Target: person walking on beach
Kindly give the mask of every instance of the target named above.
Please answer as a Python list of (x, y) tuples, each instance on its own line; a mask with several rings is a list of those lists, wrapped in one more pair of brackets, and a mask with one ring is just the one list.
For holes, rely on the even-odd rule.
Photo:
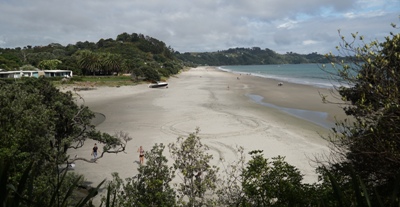
[(97, 155), (98, 149), (97, 145), (95, 142), (93, 149), (92, 148), (92, 153), (91, 156), (92, 154), (95, 161), (97, 159)]
[(140, 164), (142, 165), (144, 161), (144, 151), (142, 147), (141, 145), (137, 152), (139, 152), (139, 156)]

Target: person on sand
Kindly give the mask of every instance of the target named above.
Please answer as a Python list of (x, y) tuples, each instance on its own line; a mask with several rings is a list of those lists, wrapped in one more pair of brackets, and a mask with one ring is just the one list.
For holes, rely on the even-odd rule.
[(97, 153), (99, 152), (98, 149), (97, 144), (95, 143), (93, 148), (92, 151), (91, 155), (93, 155), (93, 157), (96, 161), (97, 157)]
[(143, 164), (144, 160), (144, 151), (142, 147), (141, 145), (137, 152), (139, 152), (139, 156), (140, 164)]

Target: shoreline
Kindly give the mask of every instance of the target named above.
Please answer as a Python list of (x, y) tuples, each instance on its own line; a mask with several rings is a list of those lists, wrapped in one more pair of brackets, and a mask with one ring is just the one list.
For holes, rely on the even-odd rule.
[[(137, 172), (139, 156), (137, 150), (139, 146), (143, 146), (145, 151), (149, 151), (155, 143), (162, 143), (166, 145), (175, 141), (180, 136), (185, 137), (199, 126), (202, 143), (210, 147), (210, 153), (214, 158), (211, 164), (221, 166), (220, 159), (231, 162), (239, 158), (239, 153), (235, 150), (237, 146), (243, 147), (246, 154), (253, 150), (263, 150), (263, 154), (267, 158), (283, 156), (288, 163), (297, 167), (304, 176), (304, 182), (316, 182), (315, 165), (312, 158), (329, 152), (326, 141), (320, 137), (329, 134), (329, 129), (288, 114), (278, 109), (261, 105), (250, 98), (247, 94), (254, 94), (264, 97), (263, 101), (280, 107), (323, 112), (327, 113), (330, 120), (340, 112), (344, 114), (343, 110), (331, 105), (323, 104), (318, 92), (328, 92), (327, 90), (287, 83), (282, 86), (278, 87), (276, 81), (253, 76), (242, 76), (238, 79), (236, 74), (221, 71), (213, 67), (200, 67), (190, 69), (170, 78), (168, 88), (149, 89), (146, 84), (132, 86), (110, 87), (99, 87), (95, 90), (83, 91), (78, 92), (83, 99), (77, 99), (78, 104), (85, 104), (94, 112), (101, 113), (106, 117), (103, 123), (99, 124), (96, 128), (102, 132), (113, 134), (119, 131), (127, 132), (134, 139), (127, 144), (126, 153), (108, 154), (95, 163), (77, 162), (74, 171), (83, 174), (90, 184), (95, 185), (106, 179), (111, 180), (111, 172), (118, 172), (121, 178), (133, 177)], [(88, 139), (81, 149), (68, 151), (69, 156), (90, 157), (91, 148), (95, 142)], [(167, 148), (164, 152), (170, 162), (170, 156)], [(98, 143), (100, 149), (103, 147)]]
[[(261, 78), (278, 82), (295, 84), (297, 85), (308, 86), (321, 89), (333, 89), (336, 85), (332, 84), (332, 81), (329, 81), (330, 84), (327, 84), (320, 82), (300, 81), (303, 80), (295, 77), (279, 75), (268, 75), (268, 73), (260, 73), (260, 71), (241, 71), (229, 68), (230, 66), (234, 67), (238, 66), (242, 67), (249, 66), (247, 67), (258, 66), (271, 66), (270, 64), (266, 64), (268, 65), (234, 65), (212, 66), (208, 66), (206, 67), (211, 67), (218, 71), (229, 73), (236, 75), (240, 77), (243, 75), (244, 76), (249, 76)], [(272, 67), (273, 66), (296, 65), (319, 65), (316, 63), (301, 63), (299, 64), (275, 64), (277, 65), (272, 64)], [(309, 71), (312, 72), (314, 71)]]
[[(231, 74), (240, 78), (240, 81), (254, 81), (254, 85), (260, 85), (267, 84), (268, 88), (259, 88), (255, 87), (246, 94), (250, 96), (255, 95), (263, 98), (249, 97), (256, 102), (267, 107), (277, 108), (299, 118), (312, 122), (320, 121), (320, 119), (314, 120), (312, 118), (302, 117), (305, 113), (312, 112), (321, 113), (325, 113), (327, 117), (326, 118), (333, 128), (336, 119), (341, 120), (347, 118), (343, 110), (340, 106), (341, 100), (333, 98), (334, 88), (321, 87), (297, 83), (288, 82), (284, 82), (281, 80), (253, 75), (227, 71), (214, 67), (215, 70), (225, 73)], [(331, 106), (335, 104), (322, 103), (322, 98), (319, 94), (328, 96), (327, 100), (333, 103), (337, 103), (335, 107)], [(302, 114), (298, 114), (290, 112), (290, 109), (301, 110), (306, 111)], [(330, 129), (327, 122), (320, 126)], [(284, 85), (277, 87), (280, 82)], [(291, 100), (297, 100), (295, 102)]]
[(328, 112), (321, 112), (317, 111), (305, 110), (293, 108), (287, 108), (275, 105), (269, 103), (263, 102), (264, 97), (257, 95), (251, 94), (246, 95), (251, 99), (257, 103), (266, 107), (274, 108), (286, 113), (290, 115), (318, 125), (327, 129), (330, 129), (335, 127), (335, 123), (331, 121), (327, 120), (328, 114)]

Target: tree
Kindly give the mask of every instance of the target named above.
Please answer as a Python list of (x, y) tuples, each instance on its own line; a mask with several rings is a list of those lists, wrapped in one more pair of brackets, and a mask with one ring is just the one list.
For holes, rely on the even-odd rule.
[(239, 206), (245, 203), (245, 194), (242, 186), (243, 178), (243, 171), (245, 170), (246, 160), (243, 147), (239, 147), (237, 150), (240, 157), (239, 159), (227, 164), (225, 160), (221, 160), (223, 166), (221, 176), (222, 176), (219, 182), (219, 186), (217, 192), (218, 197), (218, 201), (221, 206)]
[(38, 67), (42, 69), (42, 70), (45, 69), (52, 70), (57, 69), (57, 66), (63, 62), (57, 59), (52, 59), (50, 60), (43, 60), (39, 62)]
[(113, 54), (109, 53), (106, 53), (103, 58), (103, 66), (106, 71), (112, 72), (116, 72), (117, 74), (121, 71), (122, 65), (122, 58), (118, 55)]
[(147, 80), (152, 81), (158, 81), (160, 80), (160, 76), (156, 70), (148, 66), (144, 66), (140, 68), (140, 72), (141, 70), (142, 72), (146, 78)]
[(55, 55), (49, 52), (31, 52), (30, 50), (30, 52), (26, 54), (26, 64), (30, 64), (34, 66), (38, 66), (41, 61), (44, 60), (51, 60), (56, 58)]
[[(114, 180), (109, 184), (111, 192), (114, 192), (114, 196), (116, 199), (116, 206), (126, 206), (124, 207), (133, 206), (154, 207), (175, 206), (176, 203), (175, 198), (175, 191), (171, 188), (170, 183), (174, 177), (174, 172), (167, 164), (168, 161), (163, 154), (165, 147), (163, 144), (155, 144), (150, 152), (145, 152), (146, 164), (142, 165), (138, 168), (139, 173), (135, 176), (131, 178), (127, 178), (125, 183), (121, 178), (120, 179), (117, 173), (113, 173)], [(102, 198), (104, 202), (107, 198)]]
[(49, 202), (50, 196), (49, 191), (59, 192), (66, 188), (57, 188), (57, 184), (61, 178), (60, 173), (67, 169), (62, 167), (67, 163), (79, 160), (84, 160), (88, 162), (94, 162), (80, 157), (70, 159), (67, 155), (68, 149), (82, 147), (87, 139), (94, 139), (104, 144), (103, 154), (98, 158), (100, 158), (106, 153), (116, 153), (124, 151), (126, 144), (131, 138), (126, 134), (123, 136), (113, 136), (96, 131), (95, 127), (90, 123), (94, 115), (86, 106), (77, 106), (74, 101), (70, 92), (66, 93), (62, 93), (44, 78), (32, 78), (14, 82), (8, 84), (0, 81), (0, 159), (10, 163), (9, 174), (10, 182), (13, 183), (20, 179), (23, 171), (29, 164), (32, 159), (36, 161), (35, 167), (32, 170), (32, 179), (35, 184), (35, 188), (31, 192), (24, 195), (33, 199), (29, 200), (39, 199), (43, 203)]
[(25, 71), (33, 70), (37, 70), (37, 68), (31, 65), (24, 65), (22, 66), (18, 69)]
[(86, 74), (90, 72), (90, 73), (94, 74), (100, 70), (101, 70), (102, 66), (100, 55), (99, 55), (88, 50), (77, 51), (76, 55), (78, 58), (78, 64), (83, 70)]
[(302, 183), (303, 176), (298, 169), (284, 161), (284, 157), (275, 157), (270, 161), (263, 157), (262, 151), (258, 150), (254, 151), (251, 151), (252, 159), (247, 164), (242, 174), (242, 186), (244, 194), (245, 194), (244, 199), (241, 204), (245, 206), (307, 206), (311, 204), (314, 199), (310, 193), (304, 196), (306, 192), (311, 191), (311, 186)]
[(19, 67), (19, 65), (16, 61), (6, 58), (2, 56), (0, 56), (0, 68), (3, 69), (14, 70), (14, 69)]
[(125, 32), (121, 34), (120, 34), (117, 36), (116, 41), (124, 41), (122, 42), (126, 41), (129, 41), (131, 37), (130, 35)]
[[(329, 168), (333, 171), (340, 171), (344, 175), (350, 175), (352, 168), (364, 180), (366, 185), (377, 189), (377, 193), (387, 198), (391, 192), (386, 191), (399, 174), (400, 164), (400, 141), (399, 137), (400, 129), (399, 125), (400, 121), (400, 78), (399, 74), (400, 52), (400, 34), (391, 33), (382, 44), (377, 41), (365, 43), (362, 36), (352, 34), (353, 40), (349, 42), (341, 35), (342, 43), (337, 49), (343, 54), (353, 58), (351, 63), (337, 62), (334, 65), (337, 71), (336, 75), (342, 81), (346, 81), (346, 85), (339, 87), (337, 90), (342, 99), (349, 104), (343, 108), (346, 113), (355, 119), (351, 122), (342, 122), (337, 124), (338, 129), (334, 129), (332, 135), (328, 137), (336, 157), (330, 161)], [(358, 40), (362, 42), (362, 46), (357, 46)]]
[[(211, 196), (216, 188), (216, 186), (218, 167), (209, 165), (213, 155), (208, 154), (207, 152), (209, 148), (201, 143), (199, 135), (199, 128), (193, 133), (189, 134), (188, 138), (178, 137), (176, 144), (175, 142), (168, 145), (171, 154), (174, 161), (173, 167), (177, 171), (177, 175), (182, 179), (182, 183), (177, 183), (177, 191), (180, 203), (185, 206), (196, 206), (211, 205), (215, 202)], [(207, 196), (206, 193), (210, 193)]]
[(320, 185), (303, 183), (303, 176), (297, 168), (289, 164), (280, 156), (269, 159), (263, 157), (262, 150), (256, 150), (249, 152), (251, 159), (246, 162), (246, 158), (242, 147), (238, 148), (239, 159), (226, 165), (225, 161), (222, 162), (224, 165), (221, 182), (217, 193), (219, 201), (219, 206), (309, 206), (318, 206), (321, 202), (323, 198), (327, 198), (326, 194), (330, 193), (331, 188), (326, 189), (326, 185)]
[(51, 200), (41, 199), (37, 199), (34, 197), (24, 197), (24, 195), (32, 193), (32, 189), (36, 188), (33, 181), (36, 176), (32, 171), (36, 163), (33, 161), (24, 169), (22, 178), (13, 183), (9, 182), (10, 164), (9, 162), (4, 162), (0, 159), (0, 204), (3, 206), (12, 206), (16, 207), (23, 206), (35, 206), (39, 207), (46, 206), (60, 206), (64, 207), (69, 206), (85, 206), (97, 193), (100, 187), (106, 180), (102, 181), (97, 187), (90, 190), (85, 197), (79, 199), (73, 198), (73, 193), (81, 184), (83, 176), (74, 177), (72, 176), (67, 176), (67, 170), (63, 173), (61, 178), (55, 185), (55, 189), (66, 188), (61, 194), (58, 190), (49, 189), (46, 193), (50, 195)]

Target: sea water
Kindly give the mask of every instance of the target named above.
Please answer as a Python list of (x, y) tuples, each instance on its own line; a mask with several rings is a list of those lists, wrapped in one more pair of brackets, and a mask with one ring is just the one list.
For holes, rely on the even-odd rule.
[[(322, 64), (286, 64), (282, 65), (256, 65), (234, 66), (222, 66), (217, 69), (229, 72), (240, 74), (245, 74), (267, 78), (278, 80), (282, 82), (289, 82), (323, 88), (332, 88), (340, 85), (338, 78), (332, 75), (334, 72), (334, 68), (330, 65), (323, 66)], [(264, 98), (256, 94), (248, 94), (247, 96), (257, 103), (271, 108), (275, 108), (291, 115), (311, 122), (323, 127), (330, 129), (336, 125), (333, 122), (327, 121), (328, 114), (324, 112), (313, 111), (290, 108), (286, 108), (274, 105), (270, 103), (263, 102)]]
[(321, 64), (284, 64), (280, 65), (258, 65), (226, 66), (222, 66), (217, 69), (229, 72), (241, 74), (245, 74), (278, 80), (282, 82), (289, 82), (294, 83), (315, 86), (313, 87), (331, 88), (335, 86), (339, 86), (338, 77), (331, 74), (335, 72), (335, 69), (329, 64), (325, 65)]

